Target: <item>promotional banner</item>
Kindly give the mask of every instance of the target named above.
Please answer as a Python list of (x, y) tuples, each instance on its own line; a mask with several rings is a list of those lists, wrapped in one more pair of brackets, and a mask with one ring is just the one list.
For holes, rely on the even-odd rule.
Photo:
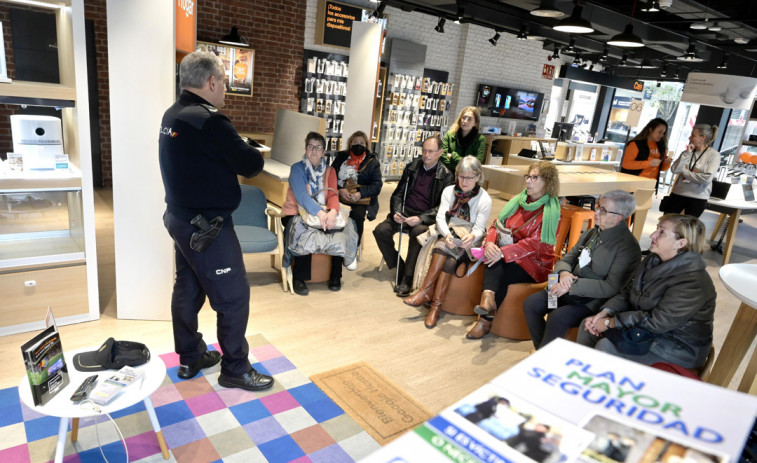
[(697, 73), (691, 72), (688, 76), (681, 99), (682, 102), (697, 103), (712, 106), (726, 108), (747, 110), (751, 109), (757, 90), (757, 78), (729, 75), (705, 73)]

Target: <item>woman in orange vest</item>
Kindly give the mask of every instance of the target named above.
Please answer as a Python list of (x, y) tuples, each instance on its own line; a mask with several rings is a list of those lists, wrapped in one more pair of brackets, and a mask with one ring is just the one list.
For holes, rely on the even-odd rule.
[(637, 136), (632, 139), (626, 146), (621, 167), (621, 172), (634, 175), (641, 176), (657, 180), (661, 171), (666, 171), (672, 162), (667, 158), (667, 143), (666, 136), (668, 129), (668, 124), (664, 119), (656, 118), (650, 121)]

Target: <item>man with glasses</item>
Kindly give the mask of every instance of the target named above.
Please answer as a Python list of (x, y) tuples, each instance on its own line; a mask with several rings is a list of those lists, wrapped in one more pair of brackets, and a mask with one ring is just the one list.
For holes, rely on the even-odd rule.
[(417, 237), (428, 230), (429, 225), (434, 224), (444, 188), (454, 183), (454, 176), (439, 160), (442, 154), (442, 140), (436, 135), (425, 140), (422, 147), (422, 156), (407, 165), (398, 184), (391, 197), (389, 213), (386, 220), (377, 226), (373, 231), (374, 237), (388, 267), (393, 270), (398, 261), (398, 252), (395, 248), (393, 235), (399, 232), (402, 225), (402, 231), (409, 233), (407, 257), (405, 261), (399, 260), (398, 276), (400, 281), (395, 288), (398, 297), (410, 296), (416, 261), (422, 246), (418, 242)]
[[(224, 114), (219, 111), (224, 102), (224, 67), (220, 59), (212, 53), (198, 51), (187, 55), (182, 61), (179, 69), (182, 91), (177, 102), (166, 111), (162, 119), (159, 138), (159, 161), (166, 194), (165, 226), (174, 241), (176, 276), (171, 304), (175, 349), (181, 360), (177, 375), (183, 379), (193, 378), (202, 369), (221, 363), (221, 373), (217, 381), (221, 386), (255, 390), (266, 389), (272, 386), (274, 379), (253, 369), (248, 358), (249, 349), (245, 336), (249, 315), (250, 290), (239, 242), (233, 228), (231, 214), (240, 204), (242, 194), (236, 175), (251, 177), (261, 172), (264, 162), (261, 153), (242, 139)], [(217, 314), (217, 337), (223, 353), (208, 350), (198, 329), (198, 314), (207, 297)]]

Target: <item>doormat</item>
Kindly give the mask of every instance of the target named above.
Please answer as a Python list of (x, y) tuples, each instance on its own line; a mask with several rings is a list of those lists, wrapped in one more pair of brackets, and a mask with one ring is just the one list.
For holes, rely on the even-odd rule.
[[(274, 346), (261, 335), (247, 336), (250, 349), (250, 360), (257, 371), (274, 376), (275, 382), (271, 390), (254, 392), (220, 387), (217, 381), (221, 364), (203, 370), (189, 381), (177, 377), (179, 362), (178, 355), (174, 353), (160, 355), (168, 370), (163, 385), (150, 397), (174, 462), (287, 462), (344, 463), (357, 461), (379, 448), (375, 440), (306, 377)], [(0, 389), (0, 461), (19, 463), (49, 462), (54, 456), (59, 422), (58, 418), (42, 415), (20, 402), (17, 387)], [(102, 462), (94, 422), (99, 419), (99, 438), (106, 456), (110, 462), (124, 462), (125, 455), (120, 439), (105, 416), (94, 418), (81, 418), (77, 443), (73, 444), (67, 439), (64, 463)], [(111, 415), (124, 434), (130, 461), (142, 463), (164, 461), (144, 405), (140, 403)], [(210, 349), (220, 350), (219, 344), (213, 344)]]
[(359, 424), (382, 446), (408, 430), (417, 426), (433, 416), (429, 411), (364, 361), (311, 376), (310, 379), (352, 418)]

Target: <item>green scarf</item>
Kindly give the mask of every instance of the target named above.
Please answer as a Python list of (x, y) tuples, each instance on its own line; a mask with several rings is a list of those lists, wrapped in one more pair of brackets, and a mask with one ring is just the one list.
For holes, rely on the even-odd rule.
[(498, 220), (504, 224), (506, 218), (511, 216), (521, 207), (527, 211), (535, 211), (543, 205), (544, 209), (542, 218), (541, 241), (547, 244), (555, 245), (557, 229), (560, 218), (560, 205), (558, 199), (547, 194), (545, 194), (537, 200), (531, 203), (527, 203), (527, 190), (525, 189), (508, 201), (498, 216)]

